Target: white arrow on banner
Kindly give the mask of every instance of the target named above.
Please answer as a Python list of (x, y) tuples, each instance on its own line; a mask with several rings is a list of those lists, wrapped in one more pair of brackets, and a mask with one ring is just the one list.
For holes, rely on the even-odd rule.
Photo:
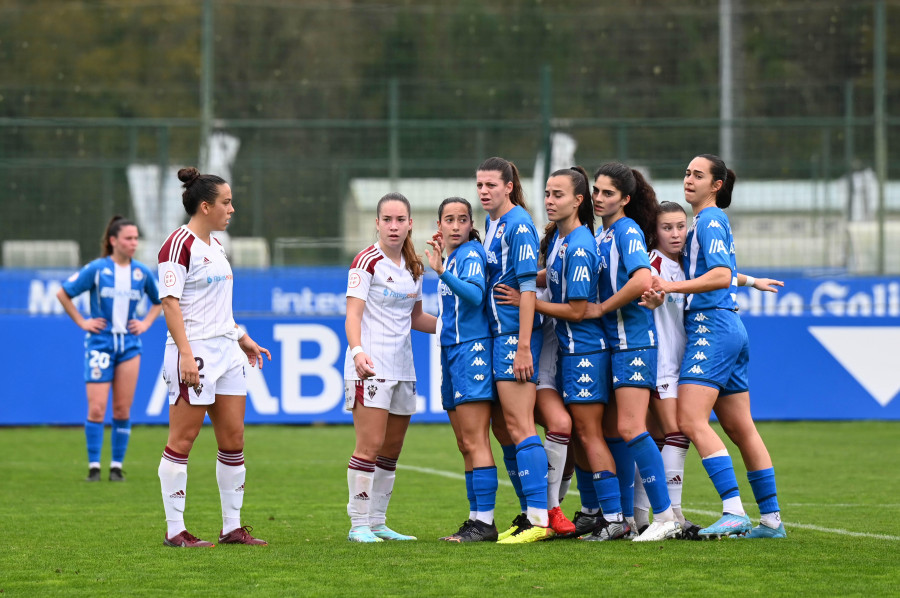
[(897, 348), (900, 344), (900, 327), (834, 327), (814, 326), (807, 329), (823, 346), (871, 395), (883, 407), (888, 405), (900, 390), (900, 375), (898, 375), (898, 357)]

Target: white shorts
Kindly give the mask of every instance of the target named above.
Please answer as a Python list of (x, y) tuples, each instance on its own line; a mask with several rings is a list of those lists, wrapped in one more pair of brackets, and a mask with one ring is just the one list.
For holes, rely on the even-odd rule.
[(656, 393), (658, 394), (658, 398), (665, 399), (677, 398), (678, 382), (678, 377), (676, 376), (673, 378), (664, 379), (658, 377), (657, 382)]
[(365, 406), (386, 410), (391, 414), (400, 415), (413, 415), (416, 411), (416, 394), (415, 381), (401, 381), (370, 378), (366, 380), (345, 380), (345, 409), (350, 411), (358, 404)]
[(189, 387), (181, 382), (180, 364), (180, 353), (174, 344), (167, 344), (164, 355), (163, 377), (167, 385), (169, 404), (174, 405), (180, 397), (192, 405), (214, 405), (216, 395), (246, 396), (247, 390), (244, 367), (247, 363), (245, 355), (240, 349), (236, 340), (223, 337), (216, 338), (193, 341), (189, 343), (199, 370), (200, 379), (199, 394), (194, 387)]
[(552, 318), (545, 316), (542, 327), (543, 342), (538, 367), (538, 378), (536, 390), (545, 389), (557, 390), (556, 377), (558, 357), (558, 340)]

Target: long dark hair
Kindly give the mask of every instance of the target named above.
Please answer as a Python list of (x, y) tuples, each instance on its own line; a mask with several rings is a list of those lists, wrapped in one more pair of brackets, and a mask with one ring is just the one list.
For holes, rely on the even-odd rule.
[(655, 217), (658, 210), (658, 203), (654, 189), (646, 180), (640, 172), (622, 163), (614, 162), (602, 165), (593, 176), (595, 180), (602, 175), (609, 177), (615, 187), (624, 196), (630, 196), (630, 201), (624, 207), (625, 215), (634, 220), (641, 228), (644, 233), (645, 238), (649, 236), (655, 224)]
[(195, 167), (181, 168), (176, 175), (182, 181), (184, 190), (182, 197), (183, 205), (188, 215), (193, 216), (196, 212), (201, 202), (214, 204), (219, 192), (218, 186), (228, 183), (218, 175), (206, 174), (200, 174)]
[(674, 202), (668, 201), (664, 201), (659, 203), (658, 211), (654, 217), (650, 234), (646, 235), (647, 245), (648, 251), (658, 247), (658, 241), (659, 241), (657, 232), (658, 220), (659, 215), (666, 213), (671, 213), (680, 212), (686, 216), (686, 212), (682, 206)]
[(512, 182), (513, 188), (510, 197), (511, 202), (527, 210), (525, 202), (524, 193), (521, 184), (518, 170), (514, 163), (500, 157), (492, 157), (487, 159), (478, 167), (477, 171), (489, 172), (494, 171), (500, 172), (501, 178), (505, 184)]
[(101, 257), (107, 257), (113, 253), (113, 249), (110, 240), (111, 237), (118, 237), (120, 230), (126, 226), (136, 226), (135, 223), (120, 215), (114, 215), (108, 223), (101, 239)]
[[(585, 169), (580, 166), (573, 166), (567, 169), (561, 169), (551, 173), (550, 177), (561, 176), (568, 176), (573, 186), (573, 195), (582, 195), (582, 201), (578, 208), (578, 217), (581, 224), (587, 225), (592, 234), (594, 234), (594, 215), (591, 194), (591, 188)], [(546, 225), (539, 249), (539, 265), (546, 265), (551, 241), (557, 230), (556, 222), (551, 222)]]
[[(406, 266), (414, 281), (424, 274), (424, 264), (416, 253), (412, 239), (412, 231), (410, 230), (405, 239), (402, 248), (402, 254), (406, 263)], [(389, 192), (378, 201), (376, 211), (377, 217), (380, 219), (381, 210), (384, 203), (391, 201), (397, 201), (403, 203), (406, 208), (408, 217), (411, 217), (411, 205), (408, 199), (403, 195), (397, 192)]]
[(716, 206), (722, 209), (726, 209), (731, 205), (733, 188), (736, 181), (736, 175), (732, 170), (727, 168), (723, 160), (718, 156), (711, 154), (702, 154), (695, 157), (703, 158), (709, 161), (711, 165), (711, 175), (714, 181), (723, 181), (723, 185), (719, 189), (716, 194)]
[(474, 226), (474, 224), (471, 204), (466, 199), (459, 197), (449, 197), (444, 199), (439, 206), (438, 213), (438, 221), (441, 220), (443, 212), (445, 206), (452, 203), (459, 203), (464, 205), (467, 209), (469, 219), (473, 224), (469, 234), (469, 240), (476, 240), (481, 241), (478, 230)]

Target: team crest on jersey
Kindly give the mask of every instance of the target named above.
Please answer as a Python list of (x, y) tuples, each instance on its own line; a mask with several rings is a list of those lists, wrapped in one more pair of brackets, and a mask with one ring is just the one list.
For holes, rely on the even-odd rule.
[(611, 242), (613, 239), (614, 235), (612, 230), (609, 230), (605, 235), (601, 241), (603, 243)]
[(559, 258), (563, 258), (567, 247), (567, 243), (561, 246), (558, 255)]
[(144, 277), (143, 272), (139, 269), (135, 269), (132, 274), (133, 280), (137, 281), (141, 281)]
[(496, 233), (495, 238), (500, 238), (502, 237), (505, 230), (505, 227), (506, 223), (501, 223), (498, 227)]
[(446, 269), (453, 270), (455, 271), (456, 261), (455, 257), (454, 259), (449, 262), (446, 268)]

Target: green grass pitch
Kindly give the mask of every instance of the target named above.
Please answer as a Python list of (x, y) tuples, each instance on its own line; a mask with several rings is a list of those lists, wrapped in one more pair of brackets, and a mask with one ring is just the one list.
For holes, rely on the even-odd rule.
[[(135, 427), (126, 464), (126, 483), (106, 482), (109, 444), (107, 431), (102, 484), (87, 484), (83, 430), (75, 428), (0, 428), (3, 481), (0, 493), (0, 525), (4, 531), (0, 557), (0, 593), (4, 596), (227, 596), (243, 594), (258, 596), (490, 596), (803, 595), (880, 596), (900, 593), (900, 422), (761, 423), (760, 430), (775, 461), (780, 502), (788, 536), (786, 540), (637, 543), (586, 543), (572, 540), (508, 546), (490, 544), (452, 545), (435, 540), (455, 530), (468, 514), (461, 463), (450, 428), (444, 425), (412, 425), (401, 460), (388, 521), (396, 530), (418, 536), (420, 541), (366, 545), (347, 542), (346, 465), (353, 447), (353, 429), (347, 426), (317, 427), (255, 426), (246, 429), (247, 489), (242, 518), (270, 547), (219, 546), (213, 549), (173, 549), (162, 546), (165, 525), (156, 470), (168, 431), (163, 427)], [(215, 479), (215, 442), (211, 428), (205, 427), (190, 458), (186, 524), (195, 535), (214, 541), (222, 522)], [(714, 520), (721, 505), (692, 448), (685, 475), (684, 512), (694, 522), (706, 525)], [(517, 511), (517, 502), (502, 470), (496, 515), (499, 528), (504, 529)], [(745, 506), (754, 521), (758, 515), (736, 448), (731, 445)], [(574, 492), (562, 505), (570, 518), (580, 505)]]

